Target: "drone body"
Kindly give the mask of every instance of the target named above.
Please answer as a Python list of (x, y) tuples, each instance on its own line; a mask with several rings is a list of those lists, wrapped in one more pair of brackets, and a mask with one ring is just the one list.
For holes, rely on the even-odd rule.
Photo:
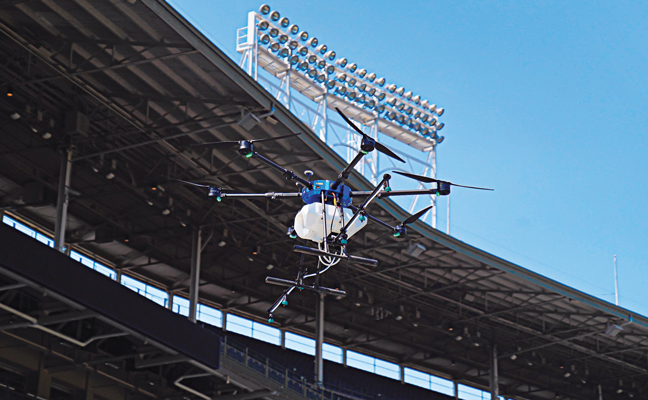
[[(305, 204), (297, 214), (295, 218), (294, 227), (295, 231), (300, 238), (322, 243), (329, 234), (338, 235), (344, 227), (346, 221), (351, 221), (354, 213), (349, 207), (352, 201), (350, 188), (344, 185), (339, 185), (336, 189), (331, 188), (335, 182), (328, 180), (318, 180), (312, 182), (312, 188), (304, 187), (301, 193), (302, 200)], [(366, 218), (356, 218), (346, 230), (347, 239), (366, 226), (367, 222)]]

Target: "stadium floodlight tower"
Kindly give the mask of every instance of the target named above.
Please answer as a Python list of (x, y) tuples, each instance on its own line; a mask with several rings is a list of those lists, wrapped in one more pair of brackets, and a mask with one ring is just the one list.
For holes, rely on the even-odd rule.
[[(242, 55), (240, 65), (244, 70), (265, 87), (284, 105), (296, 115), (305, 120), (319, 137), (331, 147), (341, 146), (347, 149), (347, 161), (355, 155), (360, 144), (357, 135), (348, 130), (347, 126), (328, 118), (327, 112), (336, 108), (361, 125), (368, 135), (377, 140), (379, 133), (388, 136), (427, 154), (423, 157), (400, 153), (406, 160), (411, 173), (436, 178), (436, 147), (445, 139), (437, 133), (445, 126), (438, 120), (445, 110), (406, 89), (398, 86), (344, 58), (340, 58), (331, 48), (264, 3), (259, 10), (248, 13), (248, 25), (237, 31), (237, 51)], [(375, 183), (385, 171), (394, 168), (390, 163), (381, 169), (377, 151), (355, 167), (366, 177)], [(436, 207), (433, 207), (431, 225), (436, 229)], [(415, 196), (409, 208), (410, 214), (414, 209), (419, 196)], [(340, 138), (337, 131), (344, 131), (344, 139)], [(269, 74), (259, 74), (258, 67)], [(432, 195), (431, 202), (437, 203)]]

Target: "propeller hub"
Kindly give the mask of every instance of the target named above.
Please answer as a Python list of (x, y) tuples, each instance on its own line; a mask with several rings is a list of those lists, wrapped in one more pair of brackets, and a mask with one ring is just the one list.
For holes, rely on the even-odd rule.
[(361, 150), (364, 152), (368, 153), (374, 150), (375, 148), (375, 144), (376, 144), (375, 140), (371, 138), (368, 136), (364, 136), (361, 143)]
[(438, 186), (437, 193), (440, 195), (449, 195), (451, 191), (451, 183), (449, 182), (439, 181), (438, 184), (437, 182)]
[(239, 143), (239, 147), (238, 152), (245, 157), (248, 158), (252, 157), (254, 153), (253, 149), (253, 145), (250, 141), (246, 140), (241, 140)]
[(402, 237), (406, 236), (407, 232), (407, 231), (406, 227), (401, 225), (402, 226), (397, 226), (394, 230), (393, 236), (396, 237)]

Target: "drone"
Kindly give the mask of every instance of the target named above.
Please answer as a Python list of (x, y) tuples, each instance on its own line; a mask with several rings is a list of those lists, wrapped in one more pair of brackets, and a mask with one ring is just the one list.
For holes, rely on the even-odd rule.
[[(317, 247), (294, 245), (293, 252), (301, 254), (299, 270), (295, 281), (267, 276), (266, 283), (284, 287), (282, 295), (268, 308), (269, 322), (274, 322), (273, 314), (280, 305), (286, 306), (288, 297), (295, 289), (304, 290), (344, 297), (347, 293), (342, 290), (320, 286), (319, 279), (322, 274), (342, 260), (363, 266), (374, 267), (378, 265), (378, 260), (352, 255), (347, 252), (347, 245), (350, 239), (367, 225), (369, 220), (391, 231), (394, 237), (404, 237), (407, 233), (406, 226), (416, 221), (434, 206), (424, 208), (398, 224), (393, 226), (369, 214), (366, 209), (373, 200), (397, 196), (420, 195), (433, 195), (442, 196), (450, 194), (451, 186), (483, 190), (494, 190), (486, 188), (459, 185), (449, 182), (396, 170), (394, 173), (425, 183), (434, 183), (435, 187), (429, 189), (407, 190), (393, 190), (390, 186), (391, 175), (386, 173), (372, 191), (354, 191), (344, 183), (361, 159), (374, 150), (403, 163), (406, 162), (385, 145), (381, 144), (358, 128), (342, 111), (335, 109), (348, 125), (362, 136), (359, 152), (334, 180), (313, 180), (305, 179), (256, 152), (254, 148), (255, 143), (292, 137), (300, 133), (271, 138), (200, 143), (193, 145), (215, 148), (238, 147), (238, 153), (246, 158), (255, 158), (278, 171), (288, 180), (295, 181), (301, 188), (298, 192), (236, 193), (226, 192), (218, 187), (175, 179), (186, 184), (208, 188), (208, 197), (221, 201), (228, 198), (268, 198), (274, 200), (281, 198), (300, 198), (304, 204), (295, 217), (294, 225), (288, 228), (286, 235), (292, 239), (300, 238), (316, 243)], [(319, 257), (316, 271), (310, 273), (303, 265), (305, 255)], [(354, 198), (363, 199), (362, 203), (358, 205), (351, 204)], [(313, 175), (313, 171), (304, 171), (308, 179)], [(308, 283), (311, 278), (315, 279)]]

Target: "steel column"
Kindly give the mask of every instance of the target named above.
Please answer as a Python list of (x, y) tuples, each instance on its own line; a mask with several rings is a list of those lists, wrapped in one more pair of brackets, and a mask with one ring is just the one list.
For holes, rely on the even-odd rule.
[(55, 245), (55, 249), (64, 253), (66, 224), (67, 220), (67, 211), (69, 203), (69, 197), (72, 163), (72, 158), (74, 150), (71, 146), (62, 155), (60, 168), (59, 181), (55, 227), (55, 233), (54, 237)]
[(323, 352), (324, 330), (324, 305), (325, 293), (319, 293), (317, 297), (316, 314), (316, 343), (315, 366), (315, 379), (318, 386), (323, 385)]
[(490, 377), (490, 384), (491, 400), (498, 400), (499, 392), (498, 371), (498, 367), (497, 346), (493, 344), (491, 348)]
[(200, 268), (201, 260), (201, 252), (202, 246), (201, 239), (202, 227), (195, 227), (193, 231), (191, 264), (189, 300), (190, 301), (189, 310), (189, 320), (196, 323), (197, 308), (199, 297)]

